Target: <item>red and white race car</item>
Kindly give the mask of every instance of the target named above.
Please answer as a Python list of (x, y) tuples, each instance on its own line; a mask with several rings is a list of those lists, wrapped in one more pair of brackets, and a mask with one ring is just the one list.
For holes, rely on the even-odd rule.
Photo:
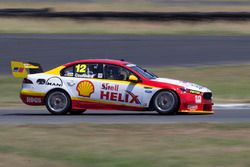
[(161, 114), (174, 114), (178, 112), (193, 113), (213, 113), (212, 108), (212, 94), (210, 90), (206, 88), (193, 83), (165, 78), (160, 78), (148, 71), (126, 61), (102, 59), (89, 59), (76, 61), (60, 66), (46, 72), (42, 72), (41, 65), (34, 63), (25, 63), (12, 61), (12, 72), (15, 77), (24, 77), (20, 96), (23, 102), (29, 105), (45, 105), (50, 113), (55, 114), (80, 114), (87, 109), (129, 110), (156, 111)]

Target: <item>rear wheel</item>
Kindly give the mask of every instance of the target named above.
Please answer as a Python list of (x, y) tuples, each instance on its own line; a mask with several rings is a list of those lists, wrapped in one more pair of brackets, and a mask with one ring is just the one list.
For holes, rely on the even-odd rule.
[(46, 96), (45, 103), (48, 110), (51, 114), (58, 115), (62, 115), (67, 114), (68, 110), (69, 112), (71, 108), (71, 102), (70, 98), (66, 92), (58, 90), (51, 92)]
[(179, 106), (179, 101), (178, 97), (175, 92), (168, 90), (164, 90), (166, 91), (161, 91), (157, 93), (154, 97), (153, 102), (154, 109), (160, 114), (176, 114), (178, 112)]

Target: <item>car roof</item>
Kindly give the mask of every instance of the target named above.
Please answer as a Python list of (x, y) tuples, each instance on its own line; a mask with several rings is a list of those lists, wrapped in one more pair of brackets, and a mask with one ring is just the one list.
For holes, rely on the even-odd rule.
[(67, 63), (68, 64), (64, 64), (65, 67), (71, 66), (72, 65), (80, 63), (103, 63), (108, 64), (121, 65), (128, 64), (129, 62), (121, 60), (107, 59), (82, 59), (84, 60), (79, 60)]

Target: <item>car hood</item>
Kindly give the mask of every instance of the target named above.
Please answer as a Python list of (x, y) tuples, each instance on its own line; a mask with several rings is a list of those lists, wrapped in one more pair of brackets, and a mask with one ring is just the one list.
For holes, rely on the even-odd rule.
[(212, 91), (207, 88), (202, 86), (201, 86), (197, 84), (184, 81), (172, 79), (166, 78), (158, 78), (154, 79), (154, 81), (164, 83), (171, 84), (183, 87), (187, 89), (189, 89), (202, 92), (210, 92)]

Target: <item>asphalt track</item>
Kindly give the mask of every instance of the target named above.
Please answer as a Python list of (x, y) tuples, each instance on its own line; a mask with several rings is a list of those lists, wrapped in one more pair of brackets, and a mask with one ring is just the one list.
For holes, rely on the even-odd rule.
[(87, 111), (81, 115), (70, 115), (60, 116), (50, 115), (45, 109), (23, 110), (8, 110), (0, 109), (0, 124), (65, 124), (84, 123), (107, 124), (157, 124), (180, 123), (244, 123), (250, 123), (250, 109), (237, 109), (233, 110), (229, 109), (219, 109), (215, 110), (215, 114), (209, 115), (177, 115), (171, 116), (159, 115), (155, 112), (146, 112), (124, 111), (99, 111), (93, 110)]
[[(27, 35), (0, 35), (0, 74), (10, 73), (9, 61), (13, 60), (39, 62), (46, 69), (52, 68), (59, 65), (78, 59), (95, 58), (108, 58), (123, 59), (145, 66), (161, 66), (176, 65), (180, 66), (233, 63), (250, 63), (250, 36), (162, 36), (138, 36), (116, 35)], [(32, 110), (17, 109), (19, 110), (0, 109), (0, 124), (27, 124), (31, 123), (36, 124), (50, 124), (73, 123), (104, 123), (108, 124), (117, 123), (178, 123), (195, 123), (217, 122), (221, 123), (228, 122), (250, 122), (250, 109), (226, 109), (228, 110), (219, 109), (215, 110), (215, 115), (191, 115), (161, 116), (156, 113), (146, 112), (99, 111), (88, 111), (84, 114), (79, 116), (54, 116), (43, 110), (32, 108)]]
[(250, 36), (167, 36), (146, 36), (124, 35), (40, 35), (32, 34), (14, 35), (2, 34), (0, 37), (0, 74), (10, 74), (10, 61), (13, 60), (37, 62), (39, 63), (47, 70), (54, 67), (74, 60), (92, 58), (100, 58), (123, 59), (144, 66), (176, 66), (203, 65), (233, 63), (250, 63)]

